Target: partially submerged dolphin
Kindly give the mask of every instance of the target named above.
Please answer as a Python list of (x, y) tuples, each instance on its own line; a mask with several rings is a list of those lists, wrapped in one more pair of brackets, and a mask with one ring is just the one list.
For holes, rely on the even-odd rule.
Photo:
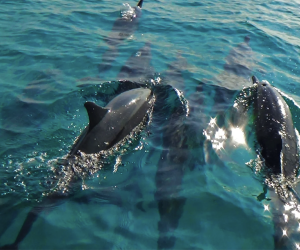
[[(157, 169), (155, 177), (156, 190), (154, 195), (157, 202), (159, 214), (158, 228), (159, 234), (157, 242), (157, 249), (173, 249), (177, 240), (176, 231), (179, 225), (181, 216), (184, 212), (184, 207), (187, 199), (182, 192), (182, 184), (186, 168), (193, 169), (196, 162), (198, 163), (202, 160), (202, 156), (198, 149), (202, 149), (203, 144), (195, 132), (189, 111), (190, 110), (189, 103), (185, 98), (182, 93), (186, 90), (184, 82), (183, 72), (186, 68), (187, 63), (185, 59), (178, 53), (176, 61), (169, 65), (168, 69), (163, 76), (163, 80), (169, 89), (168, 95), (163, 98), (157, 98), (157, 100), (164, 100), (163, 107), (158, 112), (162, 112), (165, 122), (160, 121), (159, 127), (162, 141), (161, 142), (162, 151), (157, 164)], [(166, 105), (164, 101), (169, 99), (173, 100), (173, 105)], [(197, 124), (197, 131), (201, 130), (198, 122)], [(172, 109), (170, 111), (164, 110), (164, 108)]]
[(140, 18), (142, 14), (142, 10), (143, 0), (140, 0), (136, 6), (132, 8), (132, 7), (128, 6), (129, 9), (127, 11), (123, 13), (122, 17), (116, 20), (114, 24), (111, 32), (107, 38), (105, 38), (105, 41), (111, 46), (115, 46), (119, 45), (122, 41), (126, 39), (133, 34), (137, 27), (139, 18)]
[(215, 77), (211, 80), (206, 80), (203, 82), (212, 82), (212, 84), (229, 89), (234, 90), (240, 90), (244, 87), (250, 87), (251, 85), (250, 79), (252, 70), (255, 66), (254, 54), (249, 44), (250, 42), (250, 37), (246, 36), (243, 42), (239, 44), (235, 47), (231, 49), (229, 53), (225, 59), (225, 63), (223, 67), (224, 70), (220, 72), (220, 74)]
[(150, 65), (151, 59), (151, 44), (150, 42), (146, 42), (144, 46), (139, 50), (131, 55), (125, 64), (121, 69), (117, 77), (119, 81), (120, 80), (125, 80), (135, 81), (139, 82), (145, 80), (146, 77), (153, 74), (153, 70)]
[[(89, 124), (84, 131), (79, 137), (75, 143), (68, 157), (79, 154), (79, 151), (87, 154), (91, 154), (106, 150), (114, 146), (132, 132), (137, 126), (143, 122), (152, 106), (152, 91), (145, 88), (137, 88), (121, 93), (113, 99), (103, 108), (92, 102), (86, 102), (85, 104), (89, 117)], [(72, 185), (76, 184), (77, 177), (71, 165), (74, 163), (71, 158), (71, 164), (67, 165), (66, 169), (70, 174), (67, 180), (64, 175), (60, 175), (56, 185), (60, 188), (54, 190), (44, 199), (40, 205), (31, 209), (26, 218), (15, 240), (12, 244), (0, 247), (0, 249), (17, 249), (20, 244), (30, 231), (33, 224), (39, 216), (42, 211), (48, 207), (64, 201), (66, 197), (73, 196), (73, 193), (65, 194), (63, 190), (68, 190)], [(115, 197), (111, 197), (112, 191), (101, 190), (101, 193), (92, 193), (102, 199), (108, 200), (117, 205), (119, 201)], [(70, 162), (66, 160), (66, 165)]]
[(278, 91), (265, 80), (261, 82), (253, 75), (252, 80), (255, 85), (254, 103), (255, 125), (257, 140), (261, 148), (261, 154), (265, 161), (266, 167), (270, 169), (273, 174), (283, 174), (284, 177), (295, 177), (299, 166), (297, 143), (297, 139), (290, 109)]
[(175, 61), (169, 64), (167, 70), (162, 74), (165, 79), (163, 79), (167, 82), (165, 83), (180, 91), (185, 94), (187, 92), (187, 88), (185, 82), (185, 80), (183, 76), (183, 72), (187, 70), (188, 66), (188, 62), (187, 62), (186, 58), (183, 57), (180, 51), (178, 51), (177, 54)]
[(112, 29), (108, 37), (104, 38), (105, 42), (109, 45), (109, 48), (103, 53), (102, 58), (102, 63), (98, 66), (99, 74), (106, 70), (110, 69), (114, 60), (118, 55), (118, 51), (117, 47), (125, 40), (131, 36), (134, 33), (138, 26), (138, 21), (142, 14), (142, 10), (143, 0), (140, 0), (137, 5), (133, 8), (128, 5), (127, 4), (128, 10), (123, 13), (121, 18), (117, 19), (114, 24)]
[(257, 77), (253, 76), (252, 81), (255, 87), (254, 96), (254, 109), (256, 137), (261, 149), (261, 155), (263, 158), (266, 166), (271, 174), (282, 175), (283, 179), (279, 177), (279, 183), (269, 176), (268, 186), (270, 187), (269, 194), (272, 200), (272, 209), (274, 228), (274, 241), (275, 249), (294, 249), (298, 248), (291, 238), (298, 234), (297, 228), (299, 223), (296, 215), (299, 214), (298, 205), (300, 200), (298, 194), (293, 187), (294, 181), (298, 171), (299, 165), (299, 161), (297, 137), (296, 131), (294, 127), (291, 113), (289, 108), (279, 92), (266, 81), (259, 81)]
[(143, 88), (139, 88), (124, 92), (116, 97), (103, 108), (92, 102), (86, 102), (85, 105), (89, 118), (89, 124), (74, 145), (70, 153), (72, 155), (80, 151), (88, 154), (95, 153), (108, 149), (124, 138), (138, 125), (142, 122), (151, 106), (151, 101), (152, 93), (150, 89)]

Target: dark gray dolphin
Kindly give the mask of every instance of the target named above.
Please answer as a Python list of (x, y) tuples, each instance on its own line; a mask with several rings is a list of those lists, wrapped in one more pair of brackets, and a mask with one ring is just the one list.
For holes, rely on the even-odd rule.
[[(272, 174), (282, 174), (287, 181), (281, 182), (274, 185), (273, 178), (269, 178), (269, 195), (272, 201), (272, 209), (271, 211), (273, 216), (274, 230), (273, 236), (275, 249), (296, 249), (298, 248), (291, 239), (299, 232), (295, 230), (298, 226), (299, 222), (294, 213), (298, 214), (299, 195), (292, 184), (297, 174), (299, 166), (297, 138), (290, 110), (285, 101), (277, 90), (266, 81), (259, 81), (257, 77), (253, 76), (251, 81), (255, 84), (254, 101), (255, 129), (258, 142), (261, 148), (261, 156), (264, 158), (266, 166)], [(291, 208), (286, 210), (286, 205)]]
[(278, 91), (266, 81), (260, 81), (253, 75), (252, 80), (256, 87), (254, 102), (255, 125), (257, 140), (261, 148), (261, 154), (265, 161), (266, 166), (275, 174), (283, 174), (284, 177), (295, 177), (299, 166), (297, 147), (297, 139), (290, 109)]
[(89, 124), (74, 145), (70, 153), (71, 155), (75, 154), (79, 151), (89, 154), (98, 152), (110, 148), (125, 137), (138, 125), (143, 121), (151, 105), (150, 100), (152, 96), (151, 90), (143, 88), (139, 88), (124, 92), (116, 97), (103, 108), (92, 102), (86, 102), (85, 105), (89, 118)]
[[(92, 102), (86, 102), (85, 104), (89, 117), (89, 124), (84, 131), (78, 138), (73, 147), (68, 158), (76, 154), (80, 151), (88, 154), (93, 153), (97, 153), (103, 150), (109, 149), (128, 135), (143, 121), (152, 105), (152, 91), (145, 88), (137, 88), (121, 93), (113, 99), (103, 108)], [(75, 195), (72, 193), (64, 193), (63, 189), (69, 189), (76, 184), (77, 177), (73, 168), (73, 162), (71, 157), (70, 162), (67, 160), (63, 169), (70, 174), (66, 180), (65, 175), (61, 174), (56, 176), (58, 179), (56, 185), (60, 189), (56, 189), (44, 199), (40, 205), (32, 208), (28, 214), (15, 240), (12, 244), (0, 247), (0, 249), (17, 249), (19, 245), (30, 232), (31, 228), (41, 212), (50, 207), (53, 207), (60, 203), (64, 202), (66, 198)], [(95, 192), (91, 195), (95, 195), (101, 199), (107, 200), (113, 204), (119, 205), (119, 197), (114, 194), (113, 190), (101, 190), (100, 193)], [(84, 201), (89, 199), (80, 199)]]

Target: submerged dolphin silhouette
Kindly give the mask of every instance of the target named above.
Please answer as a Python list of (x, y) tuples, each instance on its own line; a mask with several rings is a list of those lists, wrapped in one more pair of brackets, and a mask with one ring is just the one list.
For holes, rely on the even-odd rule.
[(142, 10), (143, 0), (140, 0), (136, 6), (132, 8), (128, 11), (120, 18), (116, 20), (113, 26), (112, 30), (110, 34), (105, 40), (110, 46), (115, 46), (119, 45), (122, 41), (126, 39), (131, 35), (133, 34), (137, 27), (139, 18), (140, 18), (142, 14)]
[(275, 174), (279, 174), (282, 173), (284, 177), (295, 177), (299, 166), (297, 147), (297, 139), (290, 109), (278, 91), (265, 80), (261, 82), (253, 75), (252, 80), (256, 87), (254, 102), (255, 126), (256, 134), (258, 142), (261, 147), (261, 154), (265, 161), (266, 166)]
[(247, 35), (243, 42), (239, 44), (235, 47), (231, 49), (225, 60), (225, 63), (221, 72), (211, 80), (204, 79), (204, 82), (210, 82), (215, 85), (226, 88), (232, 90), (240, 90), (244, 87), (251, 86), (250, 78), (252, 74), (251, 73), (256, 65), (255, 62), (255, 56), (249, 44), (250, 39)]
[(121, 69), (117, 77), (119, 79), (117, 80), (123, 79), (140, 82), (141, 81), (145, 80), (146, 76), (153, 75), (153, 69), (150, 65), (151, 57), (151, 44), (150, 42), (146, 42), (144, 46), (136, 52), (133, 53), (129, 58), (125, 64)]
[[(139, 88), (124, 92), (117, 96), (108, 103), (104, 109), (91, 102), (84, 103), (89, 116), (89, 124), (82, 134), (79, 136), (72, 149), (69, 156), (75, 155), (80, 151), (88, 154), (93, 153), (97, 153), (103, 150), (109, 149), (128, 135), (143, 121), (152, 105), (151, 99), (152, 95), (152, 91), (145, 88)], [(53, 192), (43, 200), (42, 204), (31, 209), (26, 218), (15, 240), (12, 244), (0, 247), (0, 249), (17, 249), (18, 246), (29, 233), (33, 224), (39, 216), (40, 213), (48, 207), (59, 202), (64, 202), (65, 198), (74, 194), (65, 195), (58, 190)], [(105, 200), (109, 200), (113, 204), (119, 205), (118, 197), (111, 197), (112, 191), (110, 190), (101, 190), (101, 193), (95, 195)], [(63, 188), (67, 188), (67, 185), (75, 184), (77, 178), (74, 173), (68, 180), (62, 180), (63, 183), (67, 183)], [(71, 160), (71, 166), (73, 163)]]
[[(157, 249), (173, 249), (177, 240), (176, 231), (179, 225), (182, 214), (183, 216), (185, 204), (187, 199), (182, 193), (182, 182), (187, 168), (191, 170), (194, 168), (195, 164), (200, 162), (202, 158), (199, 148), (203, 148), (203, 143), (197, 136), (193, 126), (191, 115), (189, 115), (190, 105), (189, 107), (190, 100), (186, 100), (182, 93), (186, 90), (184, 82), (183, 72), (186, 68), (187, 63), (185, 59), (178, 53), (176, 61), (169, 65), (168, 69), (165, 73), (163, 79), (169, 88), (168, 95), (161, 98), (156, 98), (159, 100), (166, 100), (170, 99), (177, 102), (170, 106), (165, 104), (160, 106), (171, 108), (171, 112), (162, 109), (158, 112), (162, 112), (166, 123), (160, 124), (161, 128), (162, 150), (157, 166), (155, 177), (156, 190), (154, 196), (157, 203), (159, 214), (158, 229), (159, 233), (157, 241)], [(200, 129), (199, 123), (197, 123), (197, 130)]]
[(102, 63), (98, 65), (99, 74), (111, 68), (113, 62), (118, 55), (118, 50), (117, 48), (120, 44), (134, 33), (138, 26), (138, 21), (142, 14), (142, 10), (143, 0), (140, 0), (137, 5), (133, 8), (129, 6), (129, 10), (120, 18), (116, 20), (110, 33), (108, 37), (104, 38), (105, 42), (109, 45), (109, 48), (103, 53), (102, 58)]
[(124, 92), (116, 97), (103, 108), (92, 102), (86, 102), (85, 105), (89, 118), (89, 124), (77, 140), (70, 153), (71, 155), (75, 154), (79, 151), (89, 154), (99, 152), (110, 148), (125, 137), (138, 125), (143, 121), (151, 105), (150, 100), (152, 96), (151, 90), (143, 88), (139, 88)]

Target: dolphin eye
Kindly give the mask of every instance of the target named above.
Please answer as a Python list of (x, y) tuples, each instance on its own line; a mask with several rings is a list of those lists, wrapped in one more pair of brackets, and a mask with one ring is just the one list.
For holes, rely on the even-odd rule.
[(265, 80), (262, 80), (261, 83), (262, 86), (265, 87), (270, 84), (269, 83), (269, 82)]

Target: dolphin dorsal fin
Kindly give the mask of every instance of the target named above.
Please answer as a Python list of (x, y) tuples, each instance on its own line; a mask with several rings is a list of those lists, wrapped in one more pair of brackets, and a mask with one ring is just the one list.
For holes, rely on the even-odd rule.
[(86, 102), (84, 105), (87, 111), (89, 118), (89, 131), (93, 129), (103, 118), (105, 116), (109, 109), (101, 107), (92, 102)]
[(137, 5), (138, 7), (142, 8), (143, 0), (140, 0)]
[(252, 82), (253, 84), (258, 83), (259, 83), (259, 81), (257, 77), (253, 75), (252, 78)]

